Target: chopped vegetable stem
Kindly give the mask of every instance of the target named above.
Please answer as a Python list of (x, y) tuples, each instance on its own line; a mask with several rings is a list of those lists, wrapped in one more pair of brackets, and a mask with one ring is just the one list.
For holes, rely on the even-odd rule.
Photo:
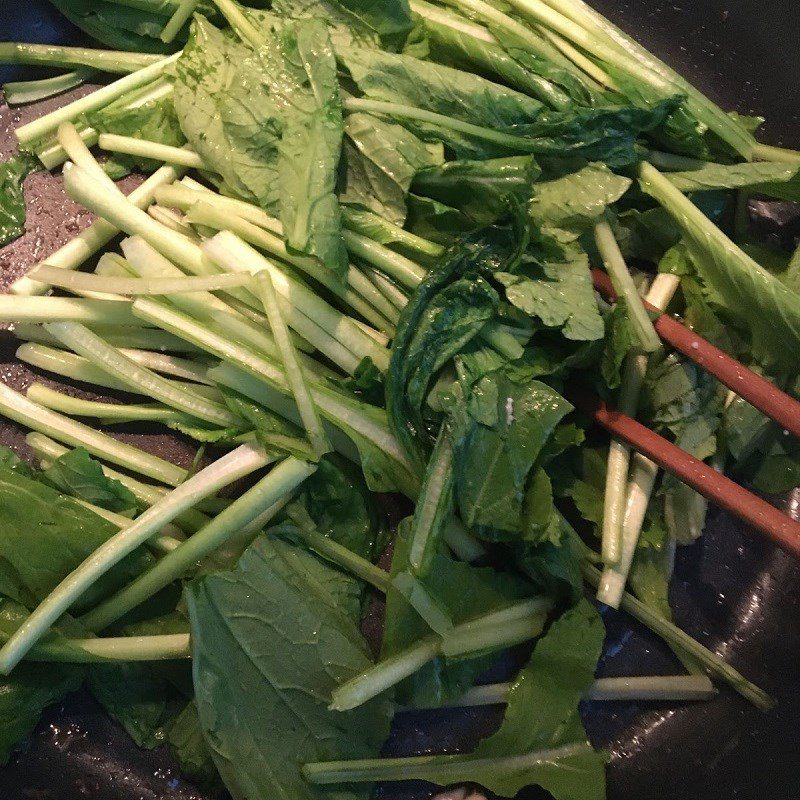
[(270, 519), (261, 515), (273, 508), (274, 514), (281, 506), (277, 504), (287, 495), (293, 492), (315, 469), (313, 465), (290, 456), (276, 466), (252, 488), (246, 491), (203, 528), (157, 562), (154, 566), (116, 594), (79, 619), (87, 630), (95, 632), (102, 631), (175, 580), (193, 571), (196, 565), (258, 518), (260, 524), (266, 524)]

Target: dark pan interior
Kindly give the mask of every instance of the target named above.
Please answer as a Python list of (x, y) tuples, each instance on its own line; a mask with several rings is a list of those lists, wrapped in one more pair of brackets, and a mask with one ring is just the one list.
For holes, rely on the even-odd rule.
[[(672, 597), (678, 623), (779, 699), (779, 707), (765, 716), (726, 689), (714, 701), (699, 705), (589, 704), (584, 711), (594, 743), (610, 749), (609, 800), (722, 800), (760, 798), (798, 800), (800, 794), (800, 570), (790, 558), (758, 539), (725, 514), (712, 511), (706, 537), (680, 553)], [(679, 70), (726, 108), (767, 116), (762, 140), (800, 148), (800, 6), (787, 0), (592, 0), (593, 4)], [(80, 693), (47, 713), (29, 744), (0, 771), (0, 799), (9, 800), (200, 800), (211, 796), (184, 781), (164, 751), (141, 752), (89, 697)], [(482, 710), (401, 716), (385, 753), (394, 755), (462, 749), (498, 720), (495, 710)], [(55, 180), (45, 176), (33, 179), (29, 234), (0, 255), (1, 284), (68, 237), (74, 207), (62, 204)], [(660, 642), (621, 614), (605, 613), (608, 635), (601, 675), (675, 673), (676, 665)], [(48, 42), (80, 40), (45, 0), (0, 1), (1, 38)], [(0, 336), (0, 374), (10, 383), (23, 386), (29, 379), (24, 370), (13, 365), (13, 346)], [(796, 221), (774, 213), (764, 222), (770, 233), (791, 241), (800, 231)], [(417, 800), (430, 794), (425, 786), (393, 786), (380, 792), (388, 800)], [(0, 106), (0, 154), (10, 150), (12, 113)], [(20, 431), (0, 422), (0, 442), (20, 445)], [(175, 451), (162, 437), (132, 434), (150, 441), (156, 449)], [(800, 489), (783, 503), (796, 515), (800, 512)]]

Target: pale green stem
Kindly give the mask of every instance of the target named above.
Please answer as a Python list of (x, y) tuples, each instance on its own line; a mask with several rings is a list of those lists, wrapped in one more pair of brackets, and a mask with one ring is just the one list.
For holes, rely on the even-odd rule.
[[(170, 522), (161, 528), (160, 534), (150, 539), (146, 545), (155, 552), (163, 554), (171, 552), (182, 544), (183, 539), (179, 528)], [(115, 526), (119, 530), (127, 529), (133, 524), (135, 520), (94, 505), (74, 496), (74, 501)], [(47, 467), (52, 466), (48, 463)]]
[(653, 352), (660, 347), (660, 340), (635, 285), (611, 228), (607, 221), (603, 220), (595, 225), (595, 241), (606, 269), (611, 279), (618, 297), (624, 298), (629, 317), (641, 348), (645, 352)]
[[(612, 438), (609, 447), (607, 462), (602, 529), (602, 557), (607, 566), (614, 566), (620, 561), (622, 548), (623, 521), (625, 516), (626, 490), (631, 451), (629, 446), (620, 440)], [(639, 393), (643, 383), (648, 363), (648, 357), (642, 354), (632, 353), (626, 356), (617, 404), (617, 411), (631, 417), (635, 417), (638, 406)]]
[(412, 675), (440, 653), (441, 638), (434, 635), (420, 641), (396, 655), (382, 660), (366, 671), (336, 688), (333, 693), (330, 709), (337, 711), (347, 711), (359, 706)]
[(168, 208), (156, 205), (151, 205), (146, 212), (158, 222), (190, 239), (193, 243), (198, 244), (203, 240), (200, 237), (183, 218), (181, 215)]
[(84, 326), (66, 322), (47, 324), (48, 330), (67, 346), (135, 391), (149, 396), (170, 407), (211, 423), (223, 426), (237, 426), (242, 421), (226, 408), (168, 380), (129, 359), (118, 350), (110, 346)]
[(288, 307), (281, 303), (281, 313), (292, 327), (295, 309), (314, 321), (336, 339), (360, 360), (368, 355), (382, 372), (388, 368), (389, 352), (378, 345), (347, 317), (335, 309), (301, 283), (293, 279), (254, 249), (232, 233), (224, 231), (203, 243), (202, 251), (219, 266), (230, 271), (247, 271), (253, 274), (265, 269), (269, 270), (277, 292), (285, 301)]
[(60, 124), (57, 131), (57, 138), (68, 157), (76, 165), (80, 167), (109, 189), (116, 192), (120, 191), (114, 182), (107, 174), (96, 160), (86, 145), (72, 122), (67, 121)]
[(308, 528), (298, 522), (295, 528), (311, 549), (327, 560), (339, 566), (348, 572), (368, 583), (385, 595), (390, 585), (389, 573), (357, 555), (346, 547), (313, 529)]
[(258, 30), (248, 19), (237, 3), (232, 0), (213, 0), (214, 3), (227, 20), (230, 25), (245, 42), (257, 49), (262, 46), (264, 42), (264, 38)]
[[(119, 233), (119, 229), (104, 220), (97, 220), (75, 238), (39, 263), (67, 270), (75, 270), (88, 259), (111, 241)], [(145, 182), (131, 192), (127, 199), (138, 208), (143, 208), (151, 203), (155, 192), (160, 185), (173, 182), (178, 175), (173, 167), (163, 167), (151, 175)], [(10, 291), (17, 295), (26, 295), (43, 294), (50, 288), (45, 284), (35, 282), (24, 276), (13, 284)]]
[(419, 265), (373, 240), (349, 230), (345, 229), (342, 233), (345, 244), (350, 253), (383, 271), (390, 277), (408, 288), (413, 289), (425, 278), (427, 271)]
[(172, 42), (192, 15), (200, 0), (180, 0), (180, 4), (166, 24), (160, 35), (161, 41), (168, 44)]
[(172, 552), (163, 557), (152, 567), (106, 601), (80, 618), (80, 622), (90, 631), (96, 632), (106, 628), (177, 579), (191, 573), (197, 564), (228, 541), (256, 519), (264, 520), (261, 515), (298, 487), (315, 469), (314, 465), (289, 457), (275, 467), (253, 487), (234, 501), (221, 513)]
[[(116, 471), (101, 462), (102, 471), (107, 477), (120, 482), (133, 493), (140, 507), (146, 507), (151, 506), (163, 499), (170, 492), (166, 488), (141, 482), (127, 475)], [(40, 461), (54, 460), (66, 454), (69, 450), (48, 437), (38, 433), (29, 433), (26, 437), (26, 442)], [(183, 512), (176, 518), (176, 522), (181, 528), (190, 532), (196, 531), (205, 526), (210, 518), (196, 508), (193, 508)], [(216, 498), (211, 498), (198, 504), (201, 508)]]
[(119, 441), (92, 428), (34, 403), (4, 384), (0, 384), (0, 414), (33, 430), (75, 447), (83, 447), (96, 456), (169, 485), (176, 486), (186, 479), (187, 472), (178, 466)]
[(178, 59), (178, 53), (142, 68), (92, 93), (17, 129), (16, 136), (21, 145), (26, 145), (56, 130), (62, 122), (75, 120), (81, 115), (101, 108), (126, 93), (149, 83), (164, 73), (167, 68)]
[(269, 270), (263, 270), (254, 277), (274, 337), (277, 344), (286, 378), (295, 400), (303, 425), (312, 447), (318, 458), (330, 451), (331, 447), (326, 436), (309, 391), (306, 379), (294, 348), (289, 337), (288, 329), (280, 311), (277, 295)]
[(69, 638), (62, 638), (52, 642), (42, 642), (32, 647), (25, 657), (25, 661), (52, 663), (82, 663), (89, 664), (100, 663), (143, 662), (185, 659), (191, 658), (190, 635), (186, 633), (145, 636), (118, 637), (77, 639)]
[(207, 226), (219, 231), (229, 231), (250, 244), (300, 269), (327, 288), (351, 307), (365, 319), (380, 329), (393, 335), (395, 329), (388, 319), (365, 300), (362, 290), (366, 288), (367, 281), (360, 282), (359, 291), (352, 285), (360, 280), (355, 267), (349, 267), (346, 287), (315, 259), (295, 256), (287, 251), (285, 244), (279, 235), (237, 215), (233, 210), (224, 210), (224, 206), (215, 204), (205, 198), (205, 193), (194, 192), (200, 198), (188, 209), (187, 218), (190, 222)]
[(68, 91), (81, 85), (91, 78), (94, 74), (94, 70), (81, 69), (53, 77), (38, 80), (6, 82), (2, 87), (6, 102), (10, 106), (20, 105), (39, 101)]
[[(584, 693), (583, 699), (590, 701), (637, 701), (642, 702), (665, 701), (691, 701), (712, 699), (718, 692), (706, 675), (671, 675), (669, 676), (645, 676), (600, 678), (595, 680)], [(451, 705), (457, 707), (469, 707), (501, 704), (505, 704), (513, 683), (503, 683), (480, 685), (468, 690)]]
[(270, 458), (260, 449), (245, 444), (202, 470), (182, 484), (161, 501), (147, 510), (129, 527), (109, 539), (61, 582), (39, 605), (0, 650), (0, 673), (8, 675), (30, 649), (93, 583), (132, 551), (145, 542), (166, 523), (172, 521), (180, 512), (192, 507), (202, 498), (215, 494), (218, 490), (268, 463)]
[(800, 165), (800, 151), (761, 144), (756, 144), (753, 150), (753, 156), (756, 160), (782, 162)]
[(136, 325), (129, 302), (80, 298), (48, 297), (17, 297), (10, 295), (0, 295), (0, 322), (46, 322), (63, 320), (91, 325), (96, 324)]
[(397, 781), (420, 779), (444, 785), (461, 782), (468, 776), (490, 772), (495, 775), (505, 773), (517, 775), (546, 766), (552, 769), (562, 759), (567, 759), (593, 750), (586, 740), (552, 749), (501, 757), (478, 758), (468, 755), (440, 755), (399, 758), (381, 758), (346, 761), (314, 762), (305, 764), (302, 768), (303, 775), (311, 784), (320, 785), (360, 782)]
[(179, 278), (148, 279), (105, 277), (88, 273), (66, 271), (46, 265), (40, 265), (31, 270), (30, 277), (70, 291), (77, 290), (126, 295), (166, 295), (207, 291), (217, 291), (229, 288), (249, 285), (251, 281), (248, 275), (231, 273), (198, 277), (186, 276)]
[(100, 148), (107, 151), (140, 157), (193, 169), (208, 169), (201, 156), (187, 148), (176, 147), (156, 142), (121, 135), (100, 133), (98, 141)]
[(530, 139), (479, 126), (420, 108), (388, 102), (363, 98), (348, 97), (343, 102), (344, 109), (351, 112), (363, 112), (417, 120), (460, 132), (469, 136), (496, 144), (521, 153), (537, 153), (542, 145)]
[(401, 572), (392, 579), (391, 584), (397, 591), (401, 593), (434, 633), (444, 636), (450, 633), (454, 626), (448, 610), (430, 593), (422, 582), (409, 572)]
[(444, 517), (451, 513), (453, 477), (453, 449), (451, 439), (445, 425), (442, 425), (439, 435), (428, 465), (413, 519), (410, 535), (409, 564), (414, 573), (421, 575), (426, 574), (438, 549), (440, 532), (444, 527)]
[[(188, 366), (194, 363), (186, 359), (171, 357), (164, 351), (197, 354), (198, 349), (179, 338), (158, 329), (144, 327), (140, 324), (135, 326), (116, 326), (92, 325), (91, 329), (114, 346), (123, 348), (130, 352), (157, 351), (154, 355), (161, 355), (178, 363)], [(13, 325), (12, 332), (20, 340), (53, 346), (59, 346), (58, 341), (39, 324), (33, 323), (21, 323)], [(177, 373), (170, 373), (180, 377), (190, 377)], [(200, 380), (197, 376), (191, 380)]]
[[(655, 633), (671, 646), (676, 647), (692, 656), (711, 674), (716, 676), (727, 683), (740, 694), (760, 709), (765, 711), (771, 709), (775, 704), (773, 699), (764, 691), (750, 682), (721, 658), (663, 617), (630, 594), (625, 591), (619, 607), (628, 613)], [(590, 564), (584, 563), (582, 568), (584, 577), (591, 586), (598, 587), (601, 577), (600, 572)]]
[(86, 400), (62, 393), (38, 383), (32, 383), (26, 391), (26, 396), (33, 402), (55, 411), (71, 416), (96, 418), (108, 422), (152, 421), (157, 422), (167, 422), (187, 420), (187, 415), (162, 405), (146, 405), (120, 404)]
[(163, 56), (154, 54), (72, 47), (57, 45), (24, 43), (18, 42), (0, 42), (0, 63), (11, 64), (37, 65), (66, 68), (83, 67), (99, 70), (105, 72), (127, 74), (161, 61)]
[(554, 604), (547, 598), (533, 598), (527, 601), (522, 601), (500, 611), (490, 613), (471, 621), (458, 625), (442, 639), (441, 652), (450, 659), (476, 652), (510, 647), (535, 638), (542, 632), (549, 612)]

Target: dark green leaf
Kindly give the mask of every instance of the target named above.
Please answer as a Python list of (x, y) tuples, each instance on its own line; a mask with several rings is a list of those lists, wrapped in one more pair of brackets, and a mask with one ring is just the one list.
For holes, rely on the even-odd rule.
[[(581, 600), (575, 608), (566, 612), (537, 644), (529, 663), (520, 673), (510, 689), (504, 722), (498, 732), (480, 744), (470, 755), (482, 759), (502, 758), (510, 754), (535, 752), (587, 741), (578, 712), (578, 702), (593, 680), (605, 633), (599, 614), (587, 600)], [(471, 779), (502, 795), (511, 797), (526, 785), (537, 784), (549, 791), (557, 800), (572, 800), (605, 797), (605, 758), (588, 747), (559, 762), (558, 758), (519, 774), (495, 772), (491, 766)]]
[[(0, 539), (0, 593), (30, 608), (34, 608), (71, 572), (104, 542), (117, 532), (117, 528), (70, 498), (39, 482), (3, 467), (0, 471), (0, 529), (4, 533)], [(93, 586), (76, 604), (76, 608), (85, 608), (120, 588), (152, 564), (152, 558), (146, 551), (139, 549), (127, 557), (100, 579)]]
[(121, 514), (132, 515), (137, 506), (136, 498), (130, 490), (117, 480), (106, 477), (100, 463), (93, 459), (85, 448), (77, 448), (57, 458), (43, 473), (43, 478), (61, 492), (81, 499), (96, 506)]
[[(455, 495), (461, 518), (468, 527), (481, 526), (495, 531), (536, 541), (545, 536), (550, 517), (546, 514), (542, 530), (542, 511), (536, 504), (544, 501), (552, 514), (552, 499), (549, 494), (549, 482), (531, 475), (542, 451), (561, 419), (572, 410), (572, 406), (550, 387), (538, 381), (515, 381), (502, 369), (483, 377), (468, 390), (454, 412), (453, 422)], [(532, 496), (531, 493), (545, 492), (545, 498)], [(528, 516), (536, 508), (535, 519)]]
[(24, 231), (26, 212), (23, 191), (23, 181), (32, 172), (38, 169), (40, 165), (37, 158), (25, 153), (19, 153), (0, 164), (0, 248), (22, 235)]
[(509, 158), (480, 161), (450, 161), (441, 166), (419, 172), (413, 182), (412, 189), (415, 194), (428, 197), (448, 206), (458, 209), (472, 224), (474, 229), (483, 227), (506, 215), (514, 203), (526, 206), (534, 189), (534, 183), (540, 175), (540, 170), (533, 157), (522, 156)]
[[(375, 753), (388, 732), (388, 707), (385, 699), (377, 699), (347, 714), (328, 710), (332, 689), (372, 665), (366, 646), (354, 622), (339, 609), (333, 577), (340, 574), (313, 555), (277, 539), (260, 538), (245, 552), (236, 570), (204, 577), (190, 584), (187, 591), (192, 628), (195, 689), (200, 722), (219, 772), (235, 800), (254, 797), (313, 798), (316, 794), (301, 776), (300, 765), (310, 761), (367, 757)], [(339, 798), (367, 797), (370, 787), (341, 790)]]
[(348, 116), (344, 123), (346, 168), (345, 187), (339, 199), (344, 203), (362, 206), (391, 221), (402, 226), (406, 217), (406, 196), (414, 176), (420, 170), (443, 162), (443, 154), (440, 147), (425, 144), (412, 133), (402, 126), (368, 114), (356, 113)]
[(560, 246), (552, 244), (530, 250), (513, 274), (498, 272), (495, 277), (505, 287), (507, 300), (514, 306), (530, 316), (541, 321), (547, 327), (560, 328), (565, 338), (577, 341), (589, 341), (602, 339), (604, 330), (593, 288), (588, 257), (576, 242)]

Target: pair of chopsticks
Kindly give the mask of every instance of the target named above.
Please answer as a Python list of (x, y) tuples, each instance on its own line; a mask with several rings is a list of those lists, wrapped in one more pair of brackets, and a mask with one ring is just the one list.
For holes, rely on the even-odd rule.
[[(575, 403), (615, 437), (625, 442), (720, 507), (732, 513), (758, 530), (790, 554), (800, 557), (800, 523), (630, 417), (613, 410), (597, 398), (578, 397)], [(800, 437), (800, 403), (762, 377), (728, 355), (672, 317), (646, 303), (647, 309), (660, 315), (654, 321), (655, 329), (661, 339), (714, 376), (722, 383), (795, 436)], [(593, 268), (592, 277), (595, 289), (608, 300), (614, 300), (615, 293), (608, 274)]]

